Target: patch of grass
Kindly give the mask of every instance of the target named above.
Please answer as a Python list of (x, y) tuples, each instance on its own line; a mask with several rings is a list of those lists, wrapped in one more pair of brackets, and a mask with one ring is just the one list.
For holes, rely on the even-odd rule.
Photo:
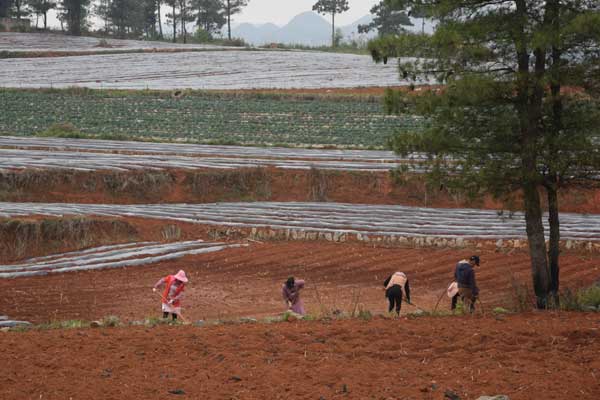
[(371, 320), (373, 317), (372, 313), (368, 310), (365, 310), (361, 308), (358, 312), (357, 317), (359, 319), (367, 321)]
[(562, 293), (560, 297), (560, 308), (569, 311), (600, 311), (600, 285), (595, 285), (588, 288), (581, 289), (575, 292), (567, 288)]
[(82, 133), (71, 123), (57, 123), (53, 124), (45, 130), (37, 133), (34, 135), (41, 137), (52, 137), (63, 138), (78, 139), (89, 138), (90, 136)]
[(37, 325), (33, 328), (41, 330), (60, 329), (78, 329), (86, 327), (89, 327), (89, 322), (81, 320), (68, 320), (64, 321), (53, 321), (49, 323)]
[(578, 295), (579, 301), (582, 305), (587, 306), (592, 306), (597, 308), (600, 307), (600, 285), (596, 285), (584, 290), (580, 291)]
[(121, 325), (120, 318), (114, 315), (110, 315), (105, 317), (101, 320), (101, 325), (107, 327), (116, 327)]
[(149, 327), (153, 327), (159, 325), (168, 325), (170, 320), (171, 319), (156, 317), (146, 317), (142, 322), (142, 324)]

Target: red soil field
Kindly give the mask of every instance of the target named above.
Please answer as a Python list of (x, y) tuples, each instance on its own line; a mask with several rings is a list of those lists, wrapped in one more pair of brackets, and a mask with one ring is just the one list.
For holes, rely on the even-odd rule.
[[(387, 276), (397, 270), (405, 271), (411, 281), (412, 301), (424, 310), (432, 310), (451, 279), (456, 261), (475, 253), (481, 254), (482, 264), (476, 272), (484, 306), (477, 312), (488, 315), (494, 306), (516, 307), (518, 290), (526, 290), (531, 280), (529, 257), (525, 251), (504, 253), (477, 249), (453, 250), (386, 248), (357, 243), (291, 242), (250, 243), (249, 247), (183, 258), (175, 261), (141, 267), (87, 272), (77, 272), (0, 281), (0, 310), (13, 318), (39, 323), (77, 319), (92, 320), (116, 314), (123, 322), (160, 315), (160, 299), (149, 290), (159, 278), (183, 268), (190, 278), (182, 313), (189, 321), (235, 319), (246, 316), (260, 318), (277, 315), (285, 309), (280, 293), (282, 282), (291, 275), (306, 279), (307, 286), (303, 293), (308, 313), (314, 315), (340, 310), (347, 313), (359, 308), (378, 314), (388, 311), (382, 283)], [(561, 258), (561, 280), (563, 289), (588, 286), (600, 278), (600, 254), (566, 253)], [(443, 296), (439, 310), (449, 310), (449, 299)], [(403, 312), (415, 312), (415, 307), (403, 305)]]
[(223, 325), (207, 327), (177, 326), (83, 329), (0, 333), (0, 349), (3, 361), (0, 365), (0, 398), (5, 400), (44, 399), (252, 399), (442, 399), (448, 389), (464, 399), (475, 399), (482, 395), (507, 394), (512, 400), (565, 399), (594, 400), (600, 396), (600, 350), (600, 314), (555, 313), (546, 312), (497, 317), (429, 317), (415, 318), (331, 321), (299, 321), (268, 324)]

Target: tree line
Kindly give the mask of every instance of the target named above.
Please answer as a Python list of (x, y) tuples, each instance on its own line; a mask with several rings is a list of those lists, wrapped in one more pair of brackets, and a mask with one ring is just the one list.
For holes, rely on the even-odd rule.
[[(101, 21), (101, 29), (106, 34), (121, 38), (128, 37), (159, 39), (164, 39), (168, 33), (163, 31), (163, 22), (173, 27), (170, 33), (173, 41), (177, 41), (178, 33), (185, 43), (188, 37), (187, 27), (193, 23), (205, 38), (209, 39), (219, 32), (227, 24), (228, 37), (231, 41), (231, 17), (238, 13), (248, 4), (249, 0), (0, 0), (0, 17), (9, 17), (20, 19), (35, 16), (42, 19), (44, 29), (47, 29), (47, 15), (50, 10), (56, 10), (62, 29), (73, 35), (78, 35), (91, 28), (90, 17), (95, 16)], [(162, 21), (163, 15), (166, 16), (166, 21)]]

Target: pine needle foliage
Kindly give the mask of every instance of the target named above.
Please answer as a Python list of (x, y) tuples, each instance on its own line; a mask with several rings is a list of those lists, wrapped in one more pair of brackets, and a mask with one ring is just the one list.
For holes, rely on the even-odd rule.
[[(437, 22), (437, 28), (433, 35), (404, 35), (379, 38), (368, 45), (376, 63), (398, 57), (400, 77), (412, 84), (440, 84), (422, 94), (389, 91), (385, 103), (387, 112), (399, 114), (420, 114), (428, 117), (429, 123), (422, 132), (401, 131), (389, 143), (396, 152), (406, 155), (419, 153), (418, 161), (442, 184), (455, 189), (460, 189), (473, 196), (489, 193), (501, 199), (509, 199), (517, 194), (522, 200), (525, 212), (534, 287), (539, 309), (558, 303), (560, 232), (558, 190), (568, 185), (589, 185), (598, 182), (600, 167), (600, 102), (596, 101), (600, 88), (600, 1), (520, 0), (506, 1), (386, 0), (389, 6), (406, 13), (416, 10)], [(547, 195), (549, 230), (545, 231), (542, 199)]]

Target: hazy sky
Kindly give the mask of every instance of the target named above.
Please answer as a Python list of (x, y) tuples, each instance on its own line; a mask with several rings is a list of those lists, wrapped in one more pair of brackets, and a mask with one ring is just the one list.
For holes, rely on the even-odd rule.
[[(261, 23), (272, 22), (280, 26), (285, 24), (296, 15), (306, 11), (310, 11), (317, 0), (250, 0), (248, 6), (243, 9), (242, 13), (234, 17), (236, 23), (242, 22)], [(350, 10), (336, 17), (336, 22), (339, 21), (342, 25), (351, 23), (360, 18), (368, 14), (372, 6), (381, 0), (349, 0)], [(330, 19), (329, 15), (326, 19)]]
[[(289, 22), (294, 16), (306, 11), (311, 11), (313, 6), (317, 0), (250, 0), (248, 6), (243, 9), (241, 13), (233, 16), (232, 21), (235, 24), (246, 22), (253, 23), (264, 23), (271, 22), (277, 25), (282, 26)], [(346, 13), (336, 16), (336, 24), (344, 25), (352, 23), (358, 19), (368, 14), (373, 5), (379, 3), (380, 0), (349, 0), (350, 9)], [(49, 16), (49, 25), (56, 27), (60, 26), (55, 17), (55, 13), (51, 12)], [(326, 20), (330, 20), (330, 16), (325, 16)], [(35, 22), (35, 16), (31, 19)], [(165, 9), (162, 10), (166, 13)]]

